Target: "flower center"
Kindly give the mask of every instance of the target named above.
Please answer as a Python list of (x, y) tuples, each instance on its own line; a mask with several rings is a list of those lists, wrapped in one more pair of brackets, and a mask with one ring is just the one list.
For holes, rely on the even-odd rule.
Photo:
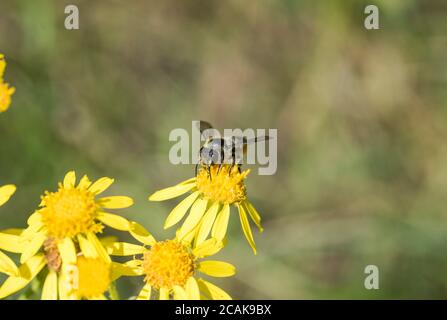
[(87, 190), (74, 188), (66, 189), (60, 186), (58, 191), (54, 193), (46, 192), (42, 199), (42, 204), (45, 208), (41, 209), (42, 218), (47, 230), (48, 235), (56, 238), (73, 237), (80, 233), (84, 233), (90, 231), (97, 232), (101, 231), (102, 226), (95, 224), (95, 218), (99, 207), (96, 203), (93, 194)]
[(94, 259), (81, 256), (77, 260), (73, 287), (80, 298), (94, 298), (104, 293), (109, 287), (111, 280), (111, 269), (109, 264), (98, 258)]
[(150, 248), (152, 249), (145, 251), (143, 263), (144, 273), (146, 274), (145, 281), (147, 282), (153, 287), (157, 289), (162, 288), (166, 288), (171, 289), (174, 285), (184, 286), (189, 278), (194, 273), (194, 256), (189, 252), (188, 248), (183, 245), (179, 242), (175, 240), (169, 240), (158, 242)]
[(50, 237), (45, 240), (43, 246), (48, 268), (53, 271), (58, 272), (60, 271), (62, 263), (61, 257), (59, 251), (57, 247), (57, 244), (54, 238)]
[(210, 177), (206, 169), (200, 170), (196, 179), (197, 187), (204, 197), (215, 202), (230, 204), (236, 203), (246, 199), (246, 189), (244, 182), (250, 170), (239, 173), (237, 166), (223, 165), (219, 171), (219, 165), (213, 165), (210, 169)]

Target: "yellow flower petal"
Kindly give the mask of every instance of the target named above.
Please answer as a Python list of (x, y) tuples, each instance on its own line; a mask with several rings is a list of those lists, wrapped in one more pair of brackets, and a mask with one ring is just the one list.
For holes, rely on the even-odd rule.
[(30, 241), (44, 226), (44, 225), (41, 219), (40, 220), (36, 218), (37, 219), (33, 220), (33, 224), (29, 225), (26, 229), (25, 228), (21, 235), (22, 238)]
[(109, 245), (113, 243), (118, 241), (118, 237), (114, 236), (104, 236), (106, 237), (102, 237), (101, 236), (100, 241), (104, 246)]
[(14, 193), (16, 191), (16, 187), (13, 185), (6, 185), (1, 187), (0, 188), (0, 206), (1, 206), (7, 202)]
[(57, 300), (58, 296), (58, 280), (57, 273), (53, 271), (50, 271), (45, 279), (44, 286), (43, 284), (41, 299), (44, 300)]
[(128, 256), (141, 254), (146, 250), (143, 246), (122, 242), (113, 242), (115, 243), (111, 243), (104, 246), (106, 250), (109, 255), (120, 256)]
[(103, 212), (99, 212), (96, 218), (106, 225), (117, 230), (126, 231), (128, 231), (130, 227), (129, 226), (129, 221), (123, 217), (113, 214)]
[(196, 177), (195, 177), (188, 179), (181, 182), (178, 184), (186, 184), (195, 183), (196, 181)]
[(38, 233), (25, 247), (20, 259), (20, 262), (23, 263), (36, 254), (42, 246), (46, 238), (46, 236), (42, 233)]
[(90, 258), (94, 259), (98, 257), (98, 254), (94, 245), (83, 236), (84, 235), (78, 234), (77, 237), (80, 248), (82, 253), (86, 258)]
[(181, 287), (177, 285), (176, 284), (173, 288), (174, 294), (174, 299), (177, 300), (187, 300), (188, 298), (188, 296), (185, 290)]
[(65, 238), (63, 239), (58, 241), (57, 246), (63, 263), (68, 264), (75, 264), (76, 262), (76, 250), (73, 241), (69, 238)]
[(38, 224), (42, 224), (42, 213), (41, 215), (40, 211), (35, 211), (34, 213), (30, 215), (27, 221), (28, 226), (29, 225)]
[(45, 259), (43, 254), (39, 254), (31, 258), (24, 264), (19, 267), (19, 276), (9, 277), (3, 284), (0, 288), (0, 299), (4, 298), (10, 295), (15, 293), (25, 287), (42, 269), (46, 265)]
[(180, 234), (181, 228), (176, 231), (176, 239), (188, 244), (191, 244), (196, 237), (198, 233), (199, 227), (201, 225), (197, 225), (195, 228), (190, 231), (185, 235), (180, 238), (179, 236)]
[(3, 233), (0, 233), (0, 249), (15, 253), (22, 253), (25, 249), (25, 243), (21, 237), (16, 235), (5, 233), (1, 232)]
[(124, 264), (113, 262), (112, 261), (111, 270), (111, 281), (115, 281), (116, 280), (122, 276), (138, 276), (142, 275), (142, 271), (141, 268), (134, 267)]
[(197, 198), (200, 192), (196, 191), (183, 200), (174, 208), (166, 219), (164, 226), (164, 230), (174, 225), (180, 221)]
[(91, 183), (91, 182), (87, 175), (84, 175), (81, 179), (78, 185), (78, 188), (81, 189), (88, 189), (90, 187)]
[(227, 231), (230, 213), (230, 208), (228, 204), (225, 204), (222, 209), (219, 213), (216, 219), (212, 229), (211, 235), (219, 241), (222, 241), (225, 237)]
[(133, 268), (141, 268), (141, 267), (143, 263), (144, 262), (140, 259), (135, 259), (128, 261), (124, 263), (124, 264)]
[(91, 232), (90, 232), (88, 233), (87, 234), (87, 239), (94, 247), (97, 253), (98, 257), (100, 257), (104, 261), (110, 263), (111, 261), (110, 257), (107, 253), (104, 247), (95, 234)]
[(67, 173), (64, 178), (63, 183), (64, 188), (69, 189), (74, 187), (76, 182), (76, 178), (75, 171), (71, 171)]
[(248, 220), (247, 216), (243, 207), (243, 206), (238, 205), (239, 216), (240, 218), (242, 228), (246, 238), (248, 242), (252, 248), (255, 255), (257, 254), (256, 247), (251, 230)]
[(151, 285), (149, 284), (145, 284), (141, 290), (137, 298), (137, 300), (150, 300), (151, 294)]
[(17, 276), (19, 272), (19, 271), (12, 259), (11, 259), (5, 254), (1, 251), (0, 252), (0, 273), (3, 273), (12, 276)]
[(197, 226), (204, 214), (206, 209), (208, 200), (204, 199), (197, 199), (192, 206), (189, 214), (181, 228), (178, 234), (179, 239), (181, 239)]
[(261, 224), (261, 218), (259, 214), (252, 204), (248, 201), (243, 201), (242, 204), (247, 212), (248, 212), (251, 218), (255, 224), (258, 228), (261, 233), (264, 230)]
[(95, 296), (88, 299), (89, 300), (108, 300), (102, 293), (101, 295)]
[(103, 208), (114, 209), (128, 208), (129, 207), (133, 205), (133, 199), (129, 197), (125, 196), (111, 196), (109, 197), (105, 197), (101, 198), (98, 200), (100, 204)]
[(152, 235), (142, 226), (138, 223), (136, 222), (130, 222), (130, 227), (129, 231), (132, 236), (137, 240), (146, 245), (153, 245), (156, 241)]
[(187, 281), (185, 286), (185, 290), (187, 294), (189, 299), (194, 300), (200, 300), (200, 293), (198, 285), (194, 277), (190, 277)]
[(212, 204), (212, 205), (205, 214), (203, 218), (199, 228), (198, 233), (196, 240), (196, 245), (200, 245), (208, 236), (215, 221), (219, 208), (219, 204), (217, 202)]
[(201, 272), (210, 276), (217, 277), (226, 277), (233, 276), (236, 272), (236, 270), (234, 266), (228, 263), (220, 261), (203, 261), (198, 264), (198, 270)]
[(69, 283), (66, 278), (67, 278), (64, 274), (60, 274), (58, 278), (58, 289), (59, 299), (62, 300), (71, 300), (75, 299), (74, 295), (72, 291), (71, 285), (69, 285)]
[(163, 287), (159, 289), (159, 299), (162, 300), (168, 300), (169, 298), (169, 290), (166, 288)]
[(13, 235), (20, 236), (24, 229), (16, 228), (11, 228), (3, 230), (0, 232), (7, 234)]
[(97, 195), (103, 192), (107, 189), (113, 184), (114, 181), (115, 180), (107, 177), (102, 177), (95, 182), (89, 187), (89, 191)]
[(152, 201), (162, 201), (174, 198), (179, 196), (187, 192), (195, 187), (195, 183), (191, 183), (187, 184), (179, 184), (175, 186), (166, 188), (158, 191), (149, 196), (149, 200)]
[(213, 255), (220, 251), (223, 246), (223, 244), (220, 240), (219, 242), (215, 239), (214, 238), (210, 238), (194, 248), (193, 248), (192, 252), (194, 256), (199, 258)]
[(232, 298), (225, 291), (213, 284), (209, 282), (202, 279), (197, 280), (200, 291), (204, 293), (205, 295), (214, 300), (231, 300)]

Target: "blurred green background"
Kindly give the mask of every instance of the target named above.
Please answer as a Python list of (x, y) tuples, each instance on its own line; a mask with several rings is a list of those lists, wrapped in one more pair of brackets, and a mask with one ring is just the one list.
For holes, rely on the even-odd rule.
[[(36, 208), (43, 190), (53, 190), (70, 168), (95, 179), (105, 175), (117, 179), (109, 194), (128, 195), (136, 199), (136, 206), (118, 212), (145, 225), (158, 238), (172, 237), (174, 230), (162, 231), (163, 221), (178, 200), (151, 204), (146, 197), (154, 191), (193, 176), (193, 165), (171, 165), (168, 160), (170, 130), (181, 127), (190, 130), (192, 120), (203, 119), (214, 123), (217, 128), (278, 128), (278, 172), (272, 176), (257, 176), (253, 170), (247, 182), (249, 197), (262, 215), (266, 232), (254, 234), (260, 252), (254, 257), (243, 236), (236, 213), (232, 215), (228, 246), (218, 256), (237, 265), (236, 277), (215, 281), (236, 299), (447, 298), (447, 226), (446, 222), (447, 166), (447, 2), (406, 0), (380, 1), (300, 1), (296, 0), (230, 1), (193, 0), (189, 1), (23, 1), (1, 0), (0, 5), (0, 50), (7, 58), (6, 80), (17, 88), (10, 111), (0, 115), (0, 184), (15, 183), (19, 191), (0, 211), (0, 229), (24, 226), (26, 217)], [(379, 5), (381, 30), (367, 31), (363, 25), (365, 4)], [(70, 31), (64, 29), (64, 7), (75, 3), (80, 9), (80, 30)], [(364, 289), (364, 267), (371, 264), (380, 268), (380, 290)], [(135, 295), (142, 284), (141, 278), (123, 279), (118, 283), (125, 296)]]

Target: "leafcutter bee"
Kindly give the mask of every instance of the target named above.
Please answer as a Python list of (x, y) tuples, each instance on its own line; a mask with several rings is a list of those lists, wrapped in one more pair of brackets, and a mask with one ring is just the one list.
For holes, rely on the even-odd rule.
[(229, 173), (231, 173), (232, 168), (236, 165), (240, 173), (240, 167), (242, 164), (244, 155), (247, 149), (247, 145), (271, 139), (269, 136), (260, 136), (252, 138), (248, 138), (244, 136), (231, 136), (215, 137), (207, 134), (207, 130), (213, 129), (212, 125), (205, 121), (198, 121), (198, 128), (202, 137), (207, 137), (200, 149), (199, 160), (195, 167), (195, 174), (197, 177), (199, 166), (206, 169), (211, 180), (211, 166), (218, 165), (218, 174), (224, 163), (230, 165)]

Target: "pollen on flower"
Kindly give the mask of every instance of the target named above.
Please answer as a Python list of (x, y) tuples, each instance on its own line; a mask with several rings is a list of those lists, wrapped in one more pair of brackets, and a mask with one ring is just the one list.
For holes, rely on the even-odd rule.
[(43, 247), (48, 268), (53, 271), (58, 272), (60, 271), (62, 263), (62, 260), (59, 251), (57, 247), (57, 243), (55, 238), (49, 237), (44, 242)]
[(244, 181), (251, 170), (247, 170), (240, 173), (236, 166), (231, 167), (230, 165), (223, 165), (219, 171), (219, 165), (213, 165), (210, 169), (210, 176), (206, 170), (202, 170), (198, 173), (196, 182), (197, 188), (202, 194), (203, 197), (212, 201), (221, 203), (230, 204), (241, 202), (246, 199), (246, 189)]
[(77, 258), (76, 269), (76, 275), (73, 287), (77, 295), (81, 298), (94, 298), (104, 293), (109, 287), (111, 280), (111, 269), (109, 264), (98, 258), (94, 259), (90, 258), (81, 257)]
[(102, 231), (102, 225), (95, 222), (99, 206), (95, 201), (94, 194), (85, 189), (71, 188), (65, 188), (59, 184), (59, 190), (54, 193), (46, 192), (42, 199), (43, 208), (40, 210), (43, 222), (47, 230), (47, 234), (51, 237), (60, 238), (69, 237), (73, 237), (80, 233), (93, 232), (98, 232)]
[(153, 287), (157, 289), (162, 288), (171, 288), (176, 285), (181, 286), (185, 285), (189, 277), (193, 275), (195, 265), (194, 264), (194, 257), (190, 252), (187, 247), (175, 240), (164, 241), (158, 242), (152, 246), (150, 250), (146, 251), (144, 255), (143, 266), (145, 275), (145, 281)]

